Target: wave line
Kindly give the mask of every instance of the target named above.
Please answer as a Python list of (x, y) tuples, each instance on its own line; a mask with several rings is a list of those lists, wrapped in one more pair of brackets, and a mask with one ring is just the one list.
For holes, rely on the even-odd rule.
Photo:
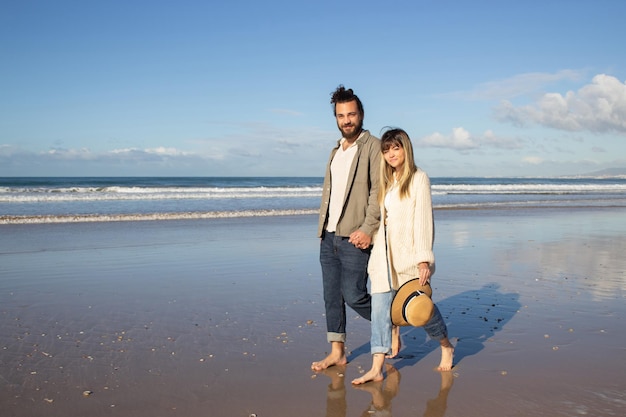
[(237, 211), (192, 212), (180, 213), (157, 213), (135, 214), (113, 214), (109, 215), (95, 214), (61, 215), (6, 216), (0, 216), (0, 225), (5, 224), (38, 224), (61, 223), (102, 222), (143, 221), (186, 220), (227, 218), (256, 217), (281, 216), (318, 214), (318, 210), (313, 210), (294, 209), (290, 210), (259, 210)]

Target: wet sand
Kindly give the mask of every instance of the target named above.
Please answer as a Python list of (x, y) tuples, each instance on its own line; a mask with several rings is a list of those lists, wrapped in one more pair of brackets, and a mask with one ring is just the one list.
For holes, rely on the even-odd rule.
[(349, 311), (348, 335), (349, 365), (316, 374), (308, 368), (311, 362), (322, 358), (329, 347), (326, 341), (315, 216), (239, 219), (0, 226), (0, 416), (241, 416), (246, 417), (319, 416), (336, 417), (372, 415), (379, 411), (393, 416), (619, 416), (626, 411), (626, 336), (624, 329), (626, 275), (626, 209), (551, 209), (435, 212), (437, 271), (433, 278), (434, 298), (448, 323), (451, 339), (456, 345), (455, 368), (446, 374), (433, 371), (439, 360), (437, 345), (428, 340), (422, 329), (404, 328), (401, 356), (391, 362), (385, 382), (353, 387), (349, 382), (370, 367), (369, 323)]

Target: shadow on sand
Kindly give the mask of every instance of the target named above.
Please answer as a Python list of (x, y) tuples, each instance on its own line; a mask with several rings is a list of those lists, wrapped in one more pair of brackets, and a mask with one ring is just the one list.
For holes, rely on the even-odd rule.
[[(496, 283), (492, 283), (475, 290), (469, 290), (436, 302), (447, 325), (450, 339), (455, 346), (454, 366), (456, 366), (465, 358), (476, 354), (483, 350), (485, 341), (501, 330), (506, 323), (515, 315), (521, 306), (518, 293), (503, 293), (499, 291), (500, 286)], [(399, 370), (407, 366), (412, 366), (433, 351), (439, 349), (439, 343), (430, 339), (422, 328), (408, 327), (402, 327), (401, 332), (403, 347), (394, 362), (394, 367)], [(349, 362), (361, 354), (368, 354), (370, 350), (369, 342), (351, 351), (348, 358)]]

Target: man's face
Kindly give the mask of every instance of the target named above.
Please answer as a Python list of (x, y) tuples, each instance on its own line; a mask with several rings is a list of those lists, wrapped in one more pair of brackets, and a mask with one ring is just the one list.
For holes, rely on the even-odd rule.
[(357, 103), (354, 99), (353, 101), (341, 103), (336, 103), (335, 108), (335, 114), (338, 128), (341, 132), (343, 137), (349, 140), (356, 139), (362, 130), (362, 123), (363, 119), (361, 113), (359, 112)]

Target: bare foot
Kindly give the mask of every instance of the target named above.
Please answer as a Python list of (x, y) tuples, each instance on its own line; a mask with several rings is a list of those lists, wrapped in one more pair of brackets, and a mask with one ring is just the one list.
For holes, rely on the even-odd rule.
[(322, 361), (313, 362), (311, 365), (311, 369), (314, 371), (321, 371), (335, 365), (347, 365), (347, 359), (342, 349), (341, 353), (333, 351), (326, 357)]
[(392, 339), (391, 352), (385, 356), (387, 357), (385, 358), (395, 358), (398, 354), (401, 348), (401, 346), (400, 327), (394, 325), (392, 328)]
[(439, 371), (450, 371), (453, 365), (454, 347), (451, 345), (446, 347), (441, 346), (442, 352), (441, 361), (437, 369)]
[(374, 398), (381, 395), (383, 390), (383, 381), (376, 381), (376, 382), (360, 384), (353, 384), (353, 388), (362, 391), (370, 393), (372, 396), (373, 401)]
[(382, 353), (374, 353), (372, 356), (372, 366), (370, 370), (361, 377), (353, 380), (351, 384), (358, 385), (363, 384), (367, 382), (373, 381), (377, 382), (379, 381), (383, 381), (384, 377), (383, 372), (383, 368), (385, 359), (385, 355)]
[(372, 369), (362, 376), (362, 377), (354, 379), (351, 384), (358, 385), (363, 384), (372, 381), (377, 382), (382, 381), (384, 378), (384, 374), (376, 369)]

